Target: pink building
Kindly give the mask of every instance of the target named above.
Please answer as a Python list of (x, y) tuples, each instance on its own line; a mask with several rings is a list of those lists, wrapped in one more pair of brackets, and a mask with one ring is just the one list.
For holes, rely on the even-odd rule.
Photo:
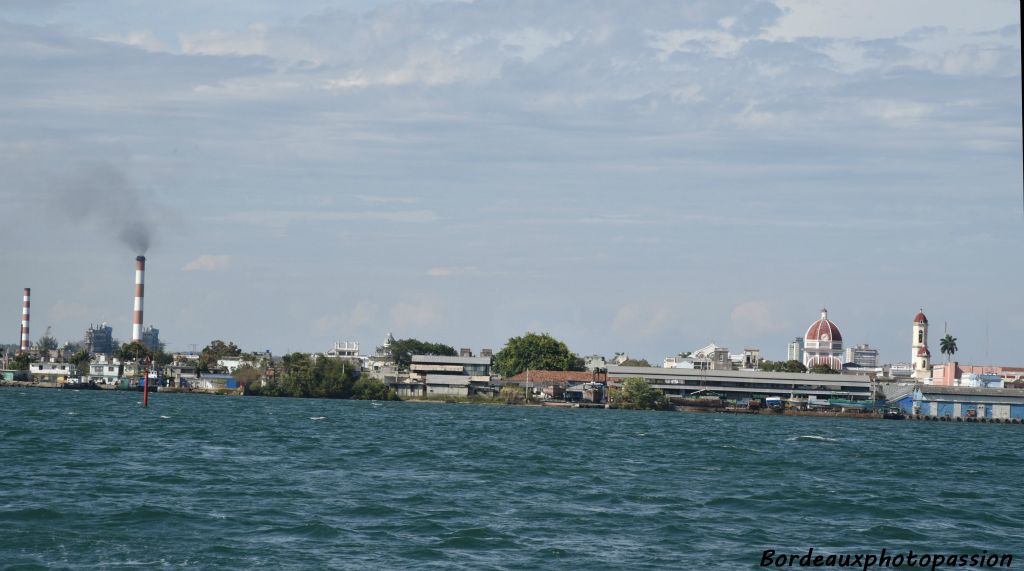
[(935, 365), (932, 369), (931, 385), (956, 386), (959, 379), (965, 374), (992, 374), (999, 375), (1005, 383), (1024, 381), (1024, 367), (981, 366), (977, 365), (962, 365), (956, 362), (939, 365)]

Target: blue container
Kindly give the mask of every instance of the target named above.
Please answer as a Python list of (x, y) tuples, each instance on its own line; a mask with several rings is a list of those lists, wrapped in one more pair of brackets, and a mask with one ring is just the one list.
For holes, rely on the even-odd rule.
[(236, 380), (232, 378), (227, 380), (226, 384), (226, 388), (233, 389), (237, 389), (239, 386), (237, 380)]

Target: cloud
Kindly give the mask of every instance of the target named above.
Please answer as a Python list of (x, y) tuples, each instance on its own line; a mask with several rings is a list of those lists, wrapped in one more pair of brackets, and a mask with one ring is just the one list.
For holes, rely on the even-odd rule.
[(426, 301), (400, 302), (391, 307), (390, 315), (396, 330), (420, 329), (437, 325), (442, 319), (441, 309), (434, 303)]
[(420, 198), (413, 196), (386, 196), (364, 195), (356, 195), (355, 197), (369, 204), (415, 204), (420, 202)]
[(50, 315), (52, 319), (59, 322), (64, 321), (83, 319), (89, 316), (94, 311), (91, 307), (85, 304), (76, 302), (68, 302), (63, 300), (59, 300), (51, 307)]
[(733, 328), (743, 336), (752, 336), (770, 332), (780, 332), (784, 330), (781, 325), (777, 310), (772, 302), (761, 300), (744, 301), (733, 308), (730, 316)]
[(464, 275), (477, 272), (478, 268), (475, 266), (464, 266), (460, 267), (434, 267), (427, 270), (426, 274), (431, 277), (447, 277)]
[(232, 257), (225, 255), (207, 255), (202, 255), (187, 263), (181, 270), (185, 272), (202, 271), (210, 272), (219, 271), (226, 269), (230, 263)]
[(674, 329), (678, 326), (679, 320), (674, 310), (669, 307), (636, 302), (631, 302), (619, 307), (615, 314), (610, 329), (621, 335), (648, 338), (660, 335)]
[(295, 223), (310, 222), (340, 222), (344, 221), (365, 222), (400, 222), (417, 223), (432, 222), (438, 219), (436, 212), (429, 210), (416, 210), (412, 211), (251, 211), (246, 211), (211, 217), (219, 221), (242, 223), (254, 225), (285, 226)]

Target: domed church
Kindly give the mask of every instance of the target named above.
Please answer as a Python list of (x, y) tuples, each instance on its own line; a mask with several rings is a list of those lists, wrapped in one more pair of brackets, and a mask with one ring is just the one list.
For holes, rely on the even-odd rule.
[(842, 335), (836, 324), (828, 319), (827, 309), (822, 309), (820, 319), (810, 325), (804, 337), (804, 357), (803, 364), (809, 369), (815, 365), (824, 364), (837, 371), (841, 371), (843, 366), (843, 358)]

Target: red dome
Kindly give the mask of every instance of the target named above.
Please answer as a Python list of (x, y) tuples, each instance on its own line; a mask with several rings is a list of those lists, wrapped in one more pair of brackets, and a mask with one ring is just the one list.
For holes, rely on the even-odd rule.
[(822, 315), (820, 319), (811, 324), (806, 333), (804, 338), (808, 341), (823, 341), (827, 340), (834, 341), (842, 341), (842, 336), (837, 326), (831, 321), (827, 319), (827, 310), (822, 310)]
[(923, 323), (927, 325), (928, 321), (922, 309), (914, 318), (914, 323)]

